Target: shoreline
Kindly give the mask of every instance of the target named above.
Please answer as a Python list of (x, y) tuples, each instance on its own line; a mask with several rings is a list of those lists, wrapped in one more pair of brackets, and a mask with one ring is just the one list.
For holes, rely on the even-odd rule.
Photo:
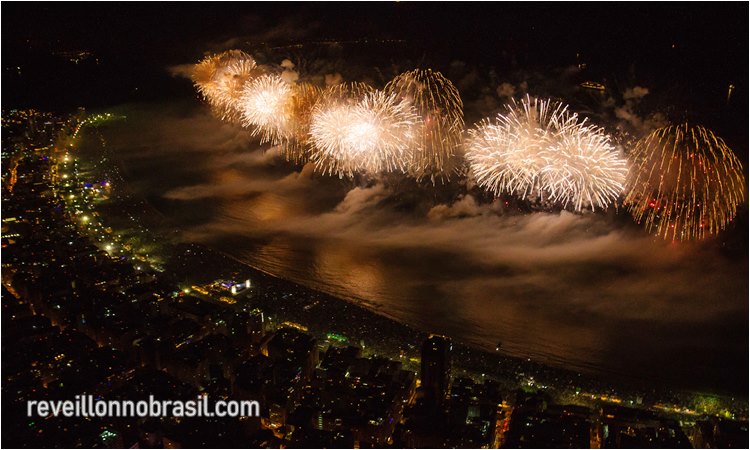
[[(575, 370), (536, 360), (508, 354), (503, 351), (494, 353), (475, 343), (450, 336), (457, 354), (477, 354), (492, 359), (497, 359), (515, 366), (516, 370), (521, 369), (521, 376), (530, 372), (542, 373), (559, 382), (562, 375), (568, 378), (567, 386), (549, 384), (547, 388), (562, 391), (571, 386), (575, 382), (586, 384), (599, 390), (612, 392), (619, 391), (635, 392), (658, 398), (671, 397), (675, 395), (702, 396), (713, 396), (727, 398), (743, 398), (742, 394), (705, 389), (701, 390), (688, 388), (675, 387), (666, 382), (656, 381), (652, 378), (641, 377), (613, 371), (609, 374), (605, 369)], [(217, 255), (255, 273), (271, 279), (274, 283), (291, 285), (295, 289), (309, 291), (313, 295), (326, 297), (326, 301), (343, 303), (350, 307), (356, 308), (366, 315), (376, 316), (378, 320), (390, 322), (414, 335), (426, 337), (431, 333), (420, 329), (381, 312), (358, 303), (353, 299), (342, 298), (328, 293), (276, 275), (248, 263), (231, 254), (207, 244), (192, 242), (180, 242), (176, 246), (196, 246)], [(507, 381), (498, 374), (487, 373), (487, 377)], [(469, 370), (465, 372), (475, 372), (478, 376), (480, 370)], [(395, 355), (382, 355), (392, 357)], [(544, 381), (539, 380), (539, 385)]]

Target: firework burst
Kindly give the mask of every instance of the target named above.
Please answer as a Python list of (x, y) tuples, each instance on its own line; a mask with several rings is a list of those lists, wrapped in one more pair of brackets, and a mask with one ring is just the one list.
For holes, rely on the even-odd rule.
[(239, 101), (243, 87), (248, 81), (261, 74), (254, 59), (250, 55), (238, 50), (233, 50), (206, 57), (194, 67), (192, 79), (202, 97), (209, 103), (215, 115), (224, 120), (235, 123), (239, 122), (241, 118), (241, 111)]
[(287, 160), (300, 164), (304, 164), (309, 160), (310, 148), (310, 137), (309, 133), (313, 107), (316, 105), (321, 93), (321, 89), (308, 83), (300, 83), (293, 86), (290, 109), (290, 114), (293, 119), (291, 122), (291, 133), (290, 137), (282, 142), (281, 152)]
[(638, 223), (643, 223), (647, 231), (666, 239), (677, 240), (700, 239), (716, 234), (725, 228), (735, 215), (739, 204), (744, 201), (745, 180), (740, 162), (723, 140), (704, 127), (682, 124), (658, 129), (637, 142), (631, 154), (634, 164), (627, 183), (629, 190), (625, 200), (626, 206)]
[(329, 86), (321, 93), (317, 106), (324, 108), (329, 105), (345, 103), (350, 104), (355, 104), (366, 95), (376, 91), (373, 87), (364, 82), (344, 82)]
[[(549, 200), (578, 211), (586, 207), (605, 209), (617, 199), (623, 191), (628, 171), (627, 161), (615, 149), (610, 141), (610, 137), (600, 128), (579, 123), (563, 127), (565, 131), (557, 134), (553, 145), (549, 148), (546, 167), (542, 171), (542, 182)], [(576, 121), (575, 115), (569, 117), (567, 121)]]
[(619, 156), (610, 142), (610, 138), (599, 128), (587, 125), (561, 103), (527, 97), (520, 102), (509, 106), (506, 114), (500, 114), (493, 120), (485, 119), (469, 132), (466, 157), (479, 184), (497, 195), (508, 193), (524, 198), (537, 196), (579, 211), (585, 208), (607, 208), (622, 192), (627, 172), (626, 161)]
[(461, 145), (464, 127), (463, 104), (458, 91), (454, 85), (439, 72), (428, 69), (417, 69), (400, 74), (387, 84), (385, 91), (395, 95), (401, 100), (412, 104), (422, 120), (417, 146), (414, 150), (409, 172), (418, 179), (428, 175), (433, 181), (437, 178), (448, 178), (456, 166), (454, 157)]
[(244, 126), (252, 129), (253, 135), (260, 135), (262, 143), (269, 142), (276, 145), (293, 138), (295, 129), (294, 102), (295, 87), (275, 75), (262, 75), (244, 86), (240, 100), (242, 112), (242, 122)]
[(351, 177), (358, 172), (376, 173), (390, 171), (405, 171), (412, 158), (411, 150), (414, 145), (421, 119), (408, 104), (398, 101), (394, 95), (388, 95), (381, 91), (374, 91), (365, 94), (359, 101), (347, 101), (341, 100), (319, 104), (314, 110), (311, 125), (311, 140), (314, 146), (313, 158), (319, 170), (325, 173)]
[[(316, 105), (314, 106), (313, 113), (318, 116), (318, 130), (326, 129), (330, 130), (329, 126), (333, 126), (336, 110), (342, 112), (349, 108), (353, 109), (356, 104), (367, 94), (374, 92), (375, 89), (366, 83), (358, 82), (345, 82), (330, 86), (323, 90), (319, 97)], [(326, 173), (338, 173), (342, 175), (343, 166), (328, 152), (319, 151), (317, 146), (312, 139), (312, 133), (308, 137), (311, 147), (312, 154), (311, 158), (315, 163), (316, 169)], [(330, 116), (323, 115), (326, 111), (330, 111)]]

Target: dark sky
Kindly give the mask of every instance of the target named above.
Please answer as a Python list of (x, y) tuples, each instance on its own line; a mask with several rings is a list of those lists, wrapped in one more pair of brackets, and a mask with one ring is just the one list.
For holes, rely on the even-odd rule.
[[(589, 65), (592, 76), (607, 80), (636, 72), (641, 80), (678, 86), (678, 102), (691, 109), (711, 109), (703, 97), (715, 98), (730, 82), (736, 85), (735, 97), (747, 99), (747, 3), (636, 4), (630, 3), (607, 4), (401, 3), (354, 4), (350, 3), (303, 4), (273, 3), (181, 4), (2, 4), (2, 25), (3, 105), (28, 104), (60, 108), (86, 104), (114, 104), (122, 101), (185, 95), (186, 86), (168, 82), (165, 66), (196, 61), (207, 51), (228, 49), (223, 44), (236, 37), (238, 46), (258, 44), (259, 39), (275, 45), (324, 38), (347, 39), (376, 38), (406, 39), (433, 61), (460, 60), (488, 66), (505, 64), (509, 53), (515, 63), (531, 68), (576, 64), (576, 52)], [(80, 49), (93, 51), (100, 62), (73, 66), (52, 53)], [(747, 111), (747, 101), (737, 102), (737, 111)], [(21, 66), (22, 76), (10, 69)]]
[(68, 5), (21, 4), (7, 3), (3, 6), (3, 48), (12, 47), (26, 39), (38, 39), (55, 44), (93, 48), (101, 52), (118, 53), (137, 61), (152, 57), (185, 56), (185, 47), (208, 38), (217, 39), (254, 31), (244, 27), (272, 27), (291, 15), (316, 26), (318, 37), (352, 38), (365, 37), (385, 37), (422, 40), (438, 49), (485, 52), (508, 38), (523, 42), (532, 52), (549, 53), (578, 49), (603, 56), (616, 54), (630, 60), (634, 55), (653, 54), (662, 46), (676, 43), (705, 57), (728, 57), (739, 68), (746, 56), (739, 53), (747, 43), (746, 2), (694, 3), (686, 5), (638, 4), (629, 3), (611, 4), (559, 4), (448, 3), (444, 4), (416, 3), (353, 3), (302, 4), (276, 2), (263, 4), (236, 3), (203, 5), (190, 4)]

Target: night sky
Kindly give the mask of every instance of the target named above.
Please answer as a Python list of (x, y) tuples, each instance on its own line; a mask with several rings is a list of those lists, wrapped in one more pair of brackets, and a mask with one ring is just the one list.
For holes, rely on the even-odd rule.
[[(503, 67), (510, 52), (515, 64), (531, 69), (575, 64), (577, 52), (585, 59), (594, 78), (613, 80), (635, 75), (641, 81), (670, 87), (671, 104), (688, 110), (716, 111), (729, 83), (737, 85), (734, 107), (729, 114), (722, 110), (722, 122), (742, 127), (745, 121), (732, 117), (747, 110), (747, 3), (692, 3), (688, 5), (630, 4), (462, 4), (298, 4), (292, 3), (201, 5), (93, 5), (57, 6), (5, 4), (3, 8), (3, 104), (33, 104), (57, 107), (111, 103), (185, 94), (190, 85), (169, 83), (164, 68), (170, 65), (198, 61), (206, 51), (223, 50), (228, 42), (279, 45), (318, 39), (350, 39), (375, 38), (408, 40), (428, 62), (461, 60), (473, 64)], [(52, 52), (79, 50), (92, 50), (99, 59), (98, 67), (70, 67)], [(19, 79), (9, 67), (28, 68)]]

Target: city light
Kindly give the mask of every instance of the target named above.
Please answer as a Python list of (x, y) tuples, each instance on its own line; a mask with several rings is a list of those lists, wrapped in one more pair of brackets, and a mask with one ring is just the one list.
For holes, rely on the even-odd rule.
[[(469, 2), (432, 8), (394, 3), (305, 7), (277, 2), (244, 8), (162, 6), (155, 11), (100, 6), (91, 11), (21, 5), (6, 10), (2, 167), (3, 396), (3, 447), (230, 448), (747, 448), (746, 333), (747, 325), (747, 113), (744, 107), (744, 5), (699, 8), (665, 7), (502, 5), (499, 14)], [(254, 399), (263, 407), (243, 417), (190, 418), (178, 413), (149, 418), (65, 413), (60, 406), (85, 397), (105, 406), (130, 404), (153, 394), (163, 404)], [(47, 105), (49, 112), (20, 106)]]

